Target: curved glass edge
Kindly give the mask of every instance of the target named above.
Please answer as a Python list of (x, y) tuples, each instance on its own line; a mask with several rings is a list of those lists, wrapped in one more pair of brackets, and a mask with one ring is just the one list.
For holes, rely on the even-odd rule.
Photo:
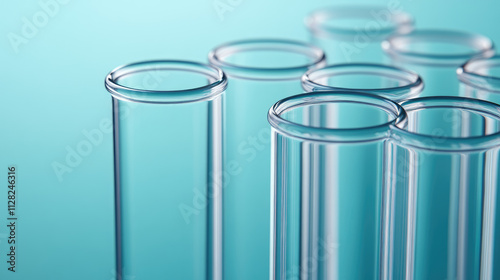
[[(470, 152), (490, 149), (495, 147), (500, 148), (500, 131), (488, 135), (468, 137), (445, 137), (406, 131), (407, 125), (392, 124), (390, 129), (391, 139), (399, 145), (406, 146), (413, 148), (438, 152)], [(409, 113), (414, 110), (429, 108), (453, 108), (475, 112), (481, 115), (492, 117), (500, 121), (500, 106), (490, 102), (476, 99), (460, 97), (436, 96), (431, 97), (423, 97), (409, 100), (402, 103), (401, 105), (406, 112)]]
[[(381, 6), (340, 6), (336, 7), (325, 7), (312, 12), (305, 20), (305, 25), (315, 37), (322, 37), (347, 41), (353, 41), (357, 35), (364, 34), (368, 36), (373, 40), (381, 41), (387, 37), (394, 34), (405, 34), (411, 32), (414, 28), (414, 20), (412, 16), (402, 11), (393, 11), (389, 7)], [(325, 26), (325, 22), (336, 18), (340, 19), (351, 18), (363, 18), (371, 20), (381, 27), (376, 30), (372, 27), (362, 31), (358, 28), (346, 28), (329, 26)], [(393, 24), (392, 25), (384, 27), (377, 15), (379, 11), (387, 11), (390, 15), (389, 21)]]
[[(406, 113), (400, 105), (388, 99), (363, 92), (329, 91), (325, 92), (318, 92), (306, 93), (293, 96), (280, 100), (270, 108), (268, 115), (268, 120), (272, 128), (284, 135), (304, 141), (336, 143), (369, 142), (384, 139), (388, 139), (390, 132), (390, 125), (398, 124), (403, 127), (406, 125)], [(395, 117), (390, 121), (380, 125), (361, 128), (341, 128), (343, 129), (312, 127), (287, 120), (281, 117), (281, 114), (291, 109), (303, 106), (323, 103), (326, 102), (351, 102), (360, 103), (380, 108)]]
[[(380, 64), (362, 63), (351, 63), (349, 64), (339, 64), (331, 65), (321, 68), (311, 69), (302, 76), (302, 85), (304, 90), (308, 92), (323, 91), (352, 91), (363, 92), (373, 94), (398, 102), (415, 97), (424, 89), (424, 83), (421, 77), (417, 73), (400, 68), (392, 66)], [(396, 87), (367, 89), (359, 88), (344, 88), (321, 84), (314, 81), (320, 78), (333, 77), (338, 73), (343, 75), (347, 72), (353, 75), (361, 73), (376, 76), (389, 76), (394, 79), (402, 81), (407, 83), (401, 86)]]
[[(313, 68), (322, 67), (326, 65), (326, 54), (319, 48), (310, 44), (298, 41), (283, 39), (252, 39), (230, 42), (215, 48), (208, 55), (209, 63), (223, 70), (228, 76), (241, 79), (258, 80), (291, 80), (300, 79), (303, 73)], [(310, 62), (306, 64), (289, 67), (263, 68), (255, 67), (249, 67), (242, 65), (233, 64), (225, 61), (225, 57), (238, 53), (256, 49), (263, 50), (280, 50), (292, 53), (297, 53), (309, 58)]]
[(481, 74), (481, 70), (486, 70), (490, 69), (494, 67), (500, 69), (500, 55), (496, 55), (489, 58), (478, 58), (470, 60), (457, 69), (457, 74), (460, 81), (470, 86), (478, 89), (496, 93), (500, 93), (500, 76), (493, 76), (485, 75)]
[[(493, 41), (486, 37), (481, 35), (459, 31), (449, 30), (427, 29), (417, 30), (410, 33), (391, 36), (382, 42), (382, 48), (388, 56), (397, 61), (434, 66), (452, 66), (457, 67), (463, 64), (464, 62), (474, 58), (483, 57), (490, 57), (494, 55), (494, 45)], [(422, 41), (422, 40), (430, 42), (446, 42), (466, 46), (471, 48), (471, 52), (459, 54), (453, 54), (447, 55), (432, 53), (410, 51), (406, 51), (400, 46), (406, 46), (414, 42)]]
[[(146, 61), (133, 63), (118, 67), (111, 71), (105, 78), (105, 87), (111, 93), (112, 97), (120, 100), (132, 102), (156, 104), (172, 104), (196, 102), (212, 99), (224, 92), (227, 86), (227, 79), (223, 71), (216, 67), (196, 62), (179, 60), (156, 60), (152, 61)], [(140, 72), (157, 71), (165, 71), (170, 70), (193, 72), (208, 77), (209, 84), (201, 87), (189, 88), (181, 90), (153, 90), (133, 88), (121, 85), (118, 80), (122, 77)]]

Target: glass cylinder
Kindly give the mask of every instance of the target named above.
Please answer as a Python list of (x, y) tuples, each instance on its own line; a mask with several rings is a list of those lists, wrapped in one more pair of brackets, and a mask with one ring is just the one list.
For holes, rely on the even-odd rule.
[(456, 69), (465, 62), (476, 57), (487, 57), (493, 55), (494, 51), (494, 47), (491, 40), (483, 36), (459, 31), (423, 29), (424, 30), (416, 30), (408, 34), (398, 35), (393, 36), (383, 42), (382, 46), (386, 53), (391, 59), (393, 64), (400, 67), (414, 71), (422, 77), (426, 86), (421, 96), (459, 96), (459, 84), (456, 77)]
[[(374, 95), (349, 91), (338, 91), (302, 94), (284, 99), (274, 105), (269, 112), (268, 118), (272, 128), (272, 235), (271, 279), (281, 280), (292, 279), (314, 280), (323, 279), (353, 280), (358, 279), (380, 279), (380, 258), (382, 246), (382, 193), (384, 184), (385, 148), (389, 137), (390, 125), (406, 121), (406, 113), (397, 103)], [(358, 113), (369, 112), (378, 118), (357, 119), (346, 125), (338, 125), (328, 117), (340, 107)], [(311, 116), (310, 111), (321, 112), (318, 116)]]
[(418, 74), (407, 70), (391, 66), (380, 64), (356, 63), (340, 64), (330, 65), (323, 68), (315, 69), (308, 71), (302, 78), (302, 86), (307, 92), (340, 90), (341, 91), (360, 91), (384, 97), (391, 100), (398, 102), (418, 96), (424, 87), (424, 83)]
[(480, 58), (471, 60), (462, 66), (457, 71), (460, 82), (460, 90), (461, 96), (480, 99), (500, 104), (500, 55), (489, 58)]
[(319, 9), (310, 14), (306, 19), (306, 25), (311, 35), (311, 42), (321, 48), (326, 52), (329, 63), (362, 62), (367, 62), (382, 63), (385, 58), (381, 49), (380, 45), (382, 41), (391, 35), (398, 34), (404, 34), (413, 31), (413, 20), (411, 16), (403, 12), (397, 3), (390, 3), (386, 6), (346, 6), (330, 7)]
[[(307, 92), (326, 91), (361, 91), (367, 93), (384, 97), (393, 101), (398, 102), (415, 97), (422, 91), (424, 84), (418, 74), (402, 69), (390, 66), (379, 64), (354, 63), (350, 64), (342, 64), (330, 65), (323, 68), (313, 69), (304, 74), (302, 78), (302, 86)], [(351, 111), (339, 105), (334, 112), (333, 109), (329, 116), (329, 121), (334, 122), (339, 125), (349, 125), (350, 122), (359, 122), (366, 118), (374, 118), (378, 116), (371, 115), (370, 111), (362, 112)], [(315, 115), (322, 115), (323, 113), (310, 110), (311, 118)], [(336, 105), (331, 104), (330, 108)], [(351, 160), (348, 157), (344, 160)]]
[(212, 66), (186, 61), (149, 61), (127, 65), (114, 70), (106, 77), (105, 84), (112, 97), (113, 111), (115, 183), (116, 219), (116, 239), (117, 279), (222, 279), (222, 197), (221, 193), (222, 155), (222, 95), (227, 85), (226, 78), (222, 71)]
[(226, 114), (231, 117), (226, 119), (226, 161), (225, 168), (227, 175), (224, 191), (224, 278), (244, 280), (265, 279), (269, 276), (269, 240), (270, 192), (269, 188), (270, 176), (270, 130), (266, 118), (268, 109), (280, 99), (301, 91), (300, 77), (308, 70), (314, 67), (324, 66), (325, 56), (320, 49), (301, 42), (285, 40), (245, 40), (226, 44), (216, 48), (209, 55), (210, 62), (219, 67), (228, 75), (229, 83), (225, 98)]
[(395, 125), (391, 129), (391, 139), (387, 157), (389, 161), (387, 171), (388, 183), (384, 192), (385, 246), (383, 257), (383, 279), (441, 280), (446, 279), (468, 280), (477, 279), (498, 279), (498, 261), (494, 257), (495, 235), (498, 235), (498, 203), (500, 144), (500, 106), (480, 100), (458, 97), (425, 97), (407, 101), (402, 104), (408, 116), (407, 127)]

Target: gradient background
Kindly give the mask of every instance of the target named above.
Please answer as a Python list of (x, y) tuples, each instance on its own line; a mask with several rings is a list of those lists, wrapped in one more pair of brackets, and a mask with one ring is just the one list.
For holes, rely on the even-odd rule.
[[(38, 0), (17, 1), (3, 1), (0, 5), (0, 83), (2, 101), (0, 105), (0, 181), (0, 279), (37, 279), (41, 280), (76, 279), (116, 279), (114, 268), (114, 241), (112, 135), (108, 132), (103, 133), (103, 139), (92, 146), (92, 151), (59, 179), (53, 168), (54, 161), (64, 164), (68, 149), (74, 149), (86, 138), (83, 132), (98, 129), (100, 122), (111, 120), (111, 99), (103, 85), (104, 77), (112, 68), (125, 63), (149, 59), (169, 58), (205, 61), (209, 50), (218, 44), (231, 40), (255, 37), (287, 38), (309, 40), (302, 19), (313, 9), (330, 4), (363, 3), (387, 5), (388, 0), (375, 1), (275, 0), (217, 0), (233, 6), (220, 17), (212, 0), (188, 0), (178, 1), (144, 0), (140, 1), (120, 0), (89, 0), (85, 1), (67, 0), (25, 44), (20, 45), (17, 54), (9, 39), (9, 33), (21, 34), (25, 17), (32, 21), (33, 15), (42, 10)], [(413, 0), (400, 0), (404, 9), (415, 16), (418, 27), (436, 27), (460, 29), (484, 34), (500, 43), (498, 12), (500, 5), (499, 1)], [(14, 164), (18, 168), (17, 214), (19, 218), (17, 232), (17, 273), (7, 272), (7, 220), (7, 166)], [(124, 274), (124, 279), (136, 279)]]

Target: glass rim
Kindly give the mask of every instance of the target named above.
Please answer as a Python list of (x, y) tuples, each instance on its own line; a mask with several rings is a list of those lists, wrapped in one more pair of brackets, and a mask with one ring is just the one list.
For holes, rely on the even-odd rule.
[[(486, 150), (493, 147), (500, 147), (500, 131), (486, 135), (465, 137), (445, 137), (408, 131), (406, 126), (396, 124), (391, 126), (391, 139), (401, 144), (416, 148), (435, 151), (451, 152), (456, 151), (464, 152), (465, 151)], [(490, 116), (500, 121), (500, 106), (491, 102), (477, 99), (461, 97), (439, 96), (433, 96), (431, 97), (423, 97), (407, 100), (401, 104), (407, 114), (415, 110), (424, 110), (430, 108), (451, 108), (461, 110), (471, 111), (483, 116)], [(407, 123), (411, 121), (408, 118)]]
[[(214, 48), (208, 55), (209, 62), (213, 65), (222, 69), (228, 76), (243, 79), (266, 80), (281, 80), (300, 79), (303, 73), (312, 68), (323, 66), (326, 62), (326, 57), (324, 51), (313, 45), (304, 42), (286, 39), (249, 39), (244, 40), (229, 42)], [(306, 57), (310, 58), (310, 62), (294, 66), (284, 67), (254, 67), (230, 63), (226, 61), (226, 58), (235, 54), (242, 53), (251, 50), (282, 50), (292, 53), (301, 54)]]
[[(361, 92), (345, 91), (326, 91), (324, 92), (315, 92), (305, 93), (288, 97), (279, 101), (272, 106), (268, 113), (268, 120), (271, 126), (281, 134), (282, 134), (305, 141), (311, 141), (335, 143), (368, 142), (388, 138), (390, 134), (390, 126), (394, 124), (406, 123), (406, 113), (399, 104), (388, 99), (378, 96)], [(285, 119), (282, 114), (290, 110), (309, 105), (320, 104), (325, 102), (356, 103), (376, 107), (394, 117), (390, 121), (377, 125), (358, 128), (334, 128), (316, 127), (305, 125)]]
[[(309, 14), (305, 20), (305, 25), (314, 35), (324, 37), (350, 39), (355, 35), (359, 34), (360, 30), (359, 28), (325, 26), (325, 22), (333, 19), (360, 18), (370, 19), (375, 21), (371, 12), (375, 10), (388, 10), (388, 8), (384, 6), (369, 5), (369, 6), (343, 5), (339, 6), (331, 6), (318, 9)], [(377, 34), (370, 34), (372, 35), (376, 35), (382, 39), (393, 33), (407, 33), (413, 31), (414, 19), (410, 14), (399, 10), (397, 13), (393, 13), (390, 21), (393, 25), (381, 28), (377, 32)]]
[[(305, 73), (302, 78), (302, 88), (308, 92), (329, 90), (350, 91), (355, 91), (375, 94), (392, 100), (398, 102), (412, 97), (420, 93), (424, 87), (424, 83), (421, 77), (417, 73), (401, 68), (383, 64), (365, 63), (347, 63), (343, 64), (335, 64), (320, 68), (312, 69)], [(344, 75), (348, 75), (369, 74), (375, 76), (384, 76), (381, 71), (390, 71), (391, 78), (403, 81), (407, 81), (407, 83), (401, 86), (384, 88), (349, 88), (326, 85), (313, 81), (319, 78), (330, 77), (335, 76), (335, 71), (340, 71), (337, 73)], [(365, 71), (357, 72), (346, 72), (342, 73), (341, 71), (346, 71), (358, 69), (361, 70), (365, 69)], [(315, 75), (320, 75), (319, 77)]]
[[(132, 63), (117, 67), (108, 74), (105, 79), (105, 88), (111, 93), (112, 97), (120, 100), (134, 102), (144, 103), (167, 104), (187, 103), (201, 101), (215, 98), (225, 90), (227, 86), (227, 79), (223, 71), (214, 66), (196, 62), (180, 60), (152, 60)], [(204, 86), (175, 90), (164, 90), (144, 89), (131, 87), (120, 84), (119, 79), (125, 76), (136, 74), (141, 72), (156, 71), (163, 71), (165, 70), (173, 70), (191, 72), (206, 76), (210, 79), (208, 84)]]
[[(435, 29), (419, 29), (407, 34), (400, 34), (392, 36), (382, 42), (382, 47), (386, 54), (394, 59), (417, 64), (440, 66), (458, 66), (471, 59), (477, 57), (488, 57), (494, 55), (494, 44), (492, 40), (485, 36), (478, 34), (455, 30)], [(455, 54), (444, 54), (428, 52), (414, 51), (406, 51), (402, 46), (407, 46), (416, 41), (423, 41), (430, 42), (441, 42), (452, 43), (469, 47), (472, 51)]]
[(496, 55), (488, 58), (478, 58), (470, 60), (457, 69), (457, 73), (459, 80), (468, 85), (479, 89), (486, 90), (491, 92), (500, 93), (500, 76), (496, 76), (484, 75), (477, 72), (480, 69), (488, 69), (494, 67), (500, 67), (500, 55)]

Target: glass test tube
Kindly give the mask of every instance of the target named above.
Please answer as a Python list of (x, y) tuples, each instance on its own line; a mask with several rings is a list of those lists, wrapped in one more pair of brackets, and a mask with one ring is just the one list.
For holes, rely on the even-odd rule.
[(212, 66), (186, 61), (150, 61), (127, 65), (114, 70), (106, 77), (105, 86), (112, 96), (113, 108), (116, 222), (117, 279), (222, 279), (222, 251), (221, 247), (222, 233), (222, 202), (220, 176), (222, 169), (222, 96), (227, 84), (226, 78), (222, 71)]
[(423, 77), (426, 87), (420, 96), (459, 96), (459, 84), (456, 77), (456, 69), (465, 62), (476, 57), (487, 57), (493, 55), (494, 51), (494, 47), (491, 40), (483, 36), (459, 31), (443, 30), (416, 30), (409, 34), (397, 35), (391, 37), (382, 43), (382, 47), (395, 65), (414, 71)]
[(480, 99), (500, 104), (500, 55), (489, 58), (484, 58), (472, 59), (466, 63), (457, 70), (459, 80), (461, 81), (460, 88), (461, 96)]
[(319, 9), (310, 14), (306, 19), (306, 25), (311, 35), (312, 43), (323, 49), (327, 55), (329, 63), (360, 62), (367, 62), (382, 63), (385, 58), (379, 44), (390, 35), (407, 33), (413, 30), (413, 20), (411, 16), (401, 11), (401, 7), (388, 5), (386, 6), (346, 6), (330, 7)]
[(495, 215), (497, 207), (498, 190), (500, 183), (498, 175), (500, 154), (500, 107), (492, 103), (473, 99), (458, 97), (423, 97), (401, 103), (408, 116), (407, 127), (393, 126), (391, 130), (391, 142), (388, 154), (389, 163), (387, 170), (388, 183), (384, 195), (384, 225), (386, 225), (383, 278), (388, 279), (436, 280), (449, 279), (465, 280), (480, 279), (497, 279), (493, 275), (493, 257), (495, 229), (498, 225)]
[[(489, 58), (480, 58), (469, 61), (457, 70), (459, 79), (461, 82), (460, 86), (461, 96), (475, 98), (500, 104), (500, 55)], [(495, 205), (491, 206), (496, 208), (494, 227), (494, 242), (489, 246), (492, 246), (493, 254), (491, 262), (491, 268), (493, 270), (487, 279), (500, 279), (500, 208)], [(500, 191), (496, 190), (496, 202), (500, 203)], [(500, 165), (496, 172), (500, 175)]]
[(330, 65), (323, 68), (313, 69), (304, 74), (302, 78), (302, 88), (308, 92), (341, 90), (342, 91), (361, 91), (383, 97), (398, 102), (418, 96), (423, 89), (424, 83), (418, 74), (407, 70), (391, 66), (380, 64), (358, 63), (352, 63), (348, 64), (340, 64)]
[(229, 84), (225, 101), (227, 118), (226, 123), (226, 154), (224, 194), (224, 278), (244, 280), (265, 279), (269, 276), (269, 242), (270, 192), (269, 188), (270, 176), (270, 129), (266, 119), (268, 109), (277, 101), (301, 90), (300, 77), (308, 70), (314, 67), (324, 66), (325, 56), (320, 49), (301, 42), (285, 40), (248, 40), (225, 44), (215, 49), (209, 55), (210, 62), (219, 67), (228, 75)]
[[(268, 118), (272, 128), (272, 236), (271, 279), (281, 280), (290, 279), (315, 280), (338, 279), (346, 280), (363, 279), (380, 279), (380, 261), (382, 233), (382, 200), (385, 148), (389, 137), (390, 125), (406, 121), (406, 113), (397, 103), (375, 95), (348, 91), (310, 93), (286, 98), (275, 104), (269, 112)], [(330, 117), (339, 107), (361, 113), (369, 112), (378, 118), (357, 119), (346, 126), (330, 122)], [(320, 116), (311, 119), (310, 111), (321, 112)], [(348, 161), (343, 161), (354, 153), (355, 157)]]

